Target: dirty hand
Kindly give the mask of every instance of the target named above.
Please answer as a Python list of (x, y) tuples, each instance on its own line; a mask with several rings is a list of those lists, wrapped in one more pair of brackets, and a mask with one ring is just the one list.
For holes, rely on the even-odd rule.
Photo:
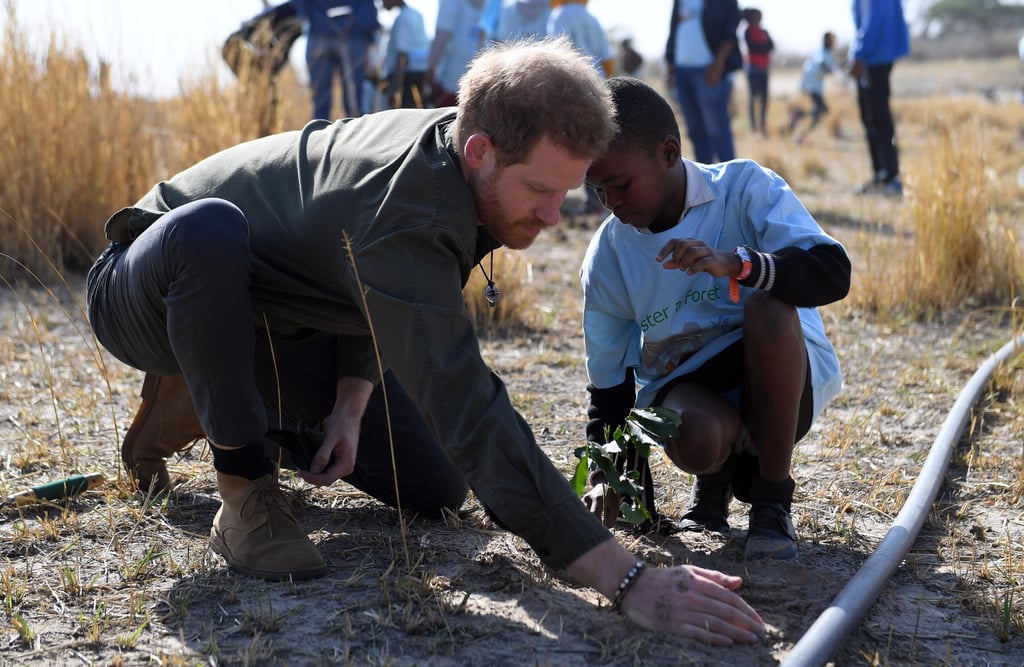
[(740, 578), (712, 570), (686, 565), (667, 568), (646, 567), (623, 598), (620, 609), (633, 623), (650, 630), (669, 632), (718, 646), (727, 646), (738, 643), (751, 644), (758, 643), (765, 632), (764, 623), (759, 614), (734, 592), (743, 583)]
[(590, 490), (582, 496), (582, 500), (589, 511), (599, 518), (606, 527), (613, 528), (619, 516), (619, 509), (621, 502), (621, 496), (614, 492), (606, 482), (600, 482), (594, 484)]

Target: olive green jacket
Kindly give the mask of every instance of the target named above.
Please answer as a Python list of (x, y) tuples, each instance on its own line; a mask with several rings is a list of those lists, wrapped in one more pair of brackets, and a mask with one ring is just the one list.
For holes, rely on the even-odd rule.
[(504, 385), (482, 359), (473, 323), (464, 310), (462, 289), (478, 259), (498, 244), (479, 225), (473, 195), (463, 176), (450, 131), (456, 113), (450, 109), (396, 110), (336, 122), (314, 121), (301, 129), (247, 142), (214, 155), (154, 187), (133, 207), (117, 212), (106, 225), (111, 240), (129, 241), (166, 211), (201, 198), (218, 197), (236, 204), (248, 219), (251, 244), (251, 299), (257, 323), (267, 320), (272, 331), (288, 336), (312, 330), (339, 334), (338, 374), (379, 381), (371, 328), (383, 358), (418, 407), (446, 453), (465, 475), (478, 498), (499, 522), (526, 540), (548, 565), (558, 570), (611, 535), (587, 510), (536, 443), (530, 428), (512, 406)]

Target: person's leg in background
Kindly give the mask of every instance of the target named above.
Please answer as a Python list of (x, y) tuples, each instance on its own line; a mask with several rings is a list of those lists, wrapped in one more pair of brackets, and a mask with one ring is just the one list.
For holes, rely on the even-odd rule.
[(768, 101), (768, 71), (762, 68), (749, 67), (747, 72), (748, 86), (748, 109), (751, 132), (766, 134), (766, 117)]
[(858, 82), (858, 101), (872, 165), (873, 174), (872, 181), (861, 188), (860, 192), (881, 192), (887, 194), (902, 195), (902, 188), (899, 171), (898, 154), (895, 142), (895, 127), (889, 103), (890, 93), (889, 77), (892, 67), (891, 63), (870, 66)]
[(884, 163), (879, 148), (877, 122), (874, 115), (878, 112), (874, 95), (875, 91), (870, 71), (868, 71), (857, 81), (858, 105), (872, 167), (872, 181), (877, 182), (883, 181), (887, 175), (884, 168)]
[(306, 57), (310, 80), (309, 84), (312, 97), (312, 119), (331, 119), (334, 74), (337, 68), (334, 53), (334, 39), (329, 37), (311, 36), (307, 40)]
[(343, 108), (343, 112), (346, 117), (356, 117), (362, 115), (364, 85), (366, 78), (369, 50), (371, 43), (366, 38), (355, 36), (350, 36), (337, 44), (337, 57), (340, 63)]
[(685, 122), (687, 133), (693, 147), (693, 158), (695, 162), (710, 163), (713, 159), (712, 146), (701, 108), (700, 99), (700, 89), (703, 85), (704, 67), (684, 67), (676, 66), (673, 71), (674, 76), (676, 99)]
[(709, 85), (701, 81), (700, 108), (712, 153), (712, 160), (720, 162), (731, 160), (735, 158), (735, 151), (729, 112), (729, 105), (732, 89), (732, 84), (730, 76), (726, 75), (714, 85)]
[(890, 104), (891, 91), (890, 78), (893, 63), (869, 66), (869, 77), (870, 83), (869, 104), (871, 105), (874, 128), (874, 139), (881, 166), (886, 175), (883, 180), (887, 183), (898, 181), (900, 175), (898, 153), (895, 134), (895, 126)]

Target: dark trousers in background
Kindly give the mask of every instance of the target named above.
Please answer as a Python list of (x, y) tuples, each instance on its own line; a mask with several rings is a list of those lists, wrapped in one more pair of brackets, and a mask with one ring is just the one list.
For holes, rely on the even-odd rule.
[(894, 122), (890, 106), (890, 76), (893, 63), (868, 66), (866, 73), (858, 80), (858, 102), (862, 122), (864, 126), (875, 180), (881, 182), (889, 182), (898, 178), (899, 174), (898, 150), (896, 145)]
[(763, 68), (748, 66), (747, 75), (749, 94), (748, 107), (751, 131), (766, 133), (766, 119), (769, 96), (769, 69)]
[[(243, 213), (230, 202), (207, 198), (180, 207), (162, 216), (130, 244), (110, 244), (88, 275), (88, 314), (98, 340), (118, 359), (143, 371), (164, 375), (183, 373), (204, 431), (214, 443), (236, 446), (263, 441), (268, 425), (293, 430), (298, 424), (315, 425), (330, 413), (336, 398), (336, 336), (325, 333), (312, 334), (300, 340), (285, 340), (261, 329), (253, 316), (249, 295), (249, 228)], [(363, 421), (355, 471), (345, 481), (394, 507), (395, 487), (389, 443), (393, 440), (402, 508), (437, 517), (443, 508), (458, 508), (469, 489), (465, 479), (444, 454), (419, 413), (390, 372), (374, 392)], [(384, 400), (386, 388), (393, 436), (389, 438)]]

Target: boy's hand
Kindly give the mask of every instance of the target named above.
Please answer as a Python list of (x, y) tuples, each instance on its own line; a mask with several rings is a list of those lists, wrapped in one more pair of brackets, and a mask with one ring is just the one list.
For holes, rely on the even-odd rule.
[(690, 238), (671, 239), (659, 252), (655, 260), (662, 263), (664, 269), (686, 271), (690, 276), (700, 272), (705, 272), (716, 277), (729, 277), (737, 275), (742, 269), (742, 261), (731, 251), (721, 251), (708, 246), (702, 241)]
[(590, 490), (581, 497), (588, 510), (599, 518), (606, 527), (611, 528), (615, 525), (620, 514), (619, 510), (621, 502), (621, 496), (614, 492), (609, 485), (603, 482), (594, 484)]

